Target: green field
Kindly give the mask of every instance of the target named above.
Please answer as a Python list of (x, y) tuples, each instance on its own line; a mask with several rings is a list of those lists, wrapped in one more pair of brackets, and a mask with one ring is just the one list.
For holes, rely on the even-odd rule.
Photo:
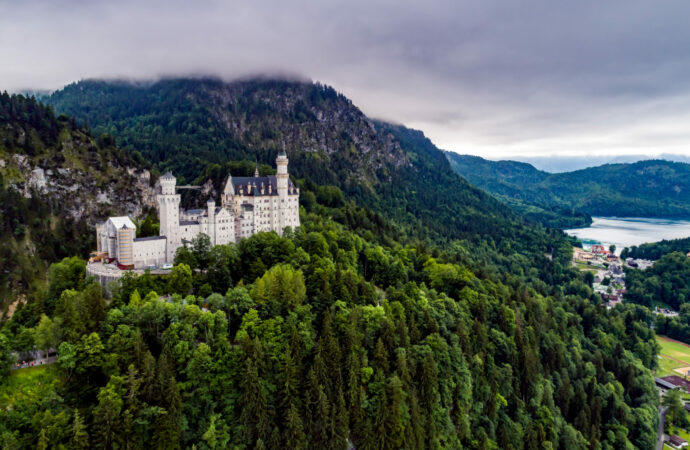
[(32, 403), (40, 396), (44, 395), (47, 391), (51, 390), (55, 379), (54, 372), (56, 368), (52, 365), (43, 365), (16, 370), (11, 372), (9, 376), (0, 382), (0, 410), (4, 410), (8, 407), (13, 407), (15, 404), (27, 402)]
[(657, 341), (661, 348), (659, 352), (659, 368), (657, 369), (656, 376), (681, 375), (677, 372), (674, 372), (673, 369), (690, 366), (690, 346), (678, 342), (666, 340), (666, 338), (662, 336), (657, 336)]
[(580, 270), (583, 271), (588, 271), (597, 272), (598, 270), (604, 268), (602, 267), (595, 266), (593, 265), (589, 265), (585, 263), (579, 261), (574, 263), (575, 267)]

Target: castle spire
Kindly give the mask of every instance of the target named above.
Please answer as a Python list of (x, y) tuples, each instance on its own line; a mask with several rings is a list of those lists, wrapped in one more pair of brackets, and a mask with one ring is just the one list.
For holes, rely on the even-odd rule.
[(259, 159), (255, 159), (256, 166), (255, 164), (255, 166), (254, 177), (257, 178), (259, 177), (258, 160)]

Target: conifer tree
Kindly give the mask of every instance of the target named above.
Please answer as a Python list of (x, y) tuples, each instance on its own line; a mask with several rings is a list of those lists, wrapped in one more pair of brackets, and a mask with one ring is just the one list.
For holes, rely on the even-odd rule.
[(303, 425), (299, 412), (294, 402), (289, 405), (287, 415), (284, 420), (285, 425), (284, 434), (284, 448), (300, 450), (307, 448), (306, 440), (306, 436), (304, 432)]
[(89, 436), (86, 427), (82, 418), (78, 410), (75, 410), (71, 436), (70, 443), (72, 448), (79, 449), (85, 449), (89, 448)]

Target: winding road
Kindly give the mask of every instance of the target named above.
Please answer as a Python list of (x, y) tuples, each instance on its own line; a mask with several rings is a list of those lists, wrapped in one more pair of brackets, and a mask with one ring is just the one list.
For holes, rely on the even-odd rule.
[(659, 413), (659, 423), (657, 443), (656, 450), (663, 450), (664, 438), (664, 430), (665, 418), (668, 407), (661, 407)]

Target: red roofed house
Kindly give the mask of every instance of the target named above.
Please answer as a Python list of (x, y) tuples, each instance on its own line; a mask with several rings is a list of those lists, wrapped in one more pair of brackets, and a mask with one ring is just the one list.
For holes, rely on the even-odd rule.
[(605, 249), (606, 248), (602, 245), (594, 244), (596, 245), (592, 245), (591, 250), (592, 253), (595, 254), (606, 254), (610, 253)]
[(663, 380), (672, 384), (677, 387), (689, 392), (690, 392), (690, 381), (686, 380), (679, 376), (673, 375), (671, 376), (667, 376), (660, 378)]
[(671, 446), (678, 449), (686, 447), (688, 444), (688, 442), (678, 436), (674, 435), (673, 435), (669, 437), (669, 441), (668, 441)]

